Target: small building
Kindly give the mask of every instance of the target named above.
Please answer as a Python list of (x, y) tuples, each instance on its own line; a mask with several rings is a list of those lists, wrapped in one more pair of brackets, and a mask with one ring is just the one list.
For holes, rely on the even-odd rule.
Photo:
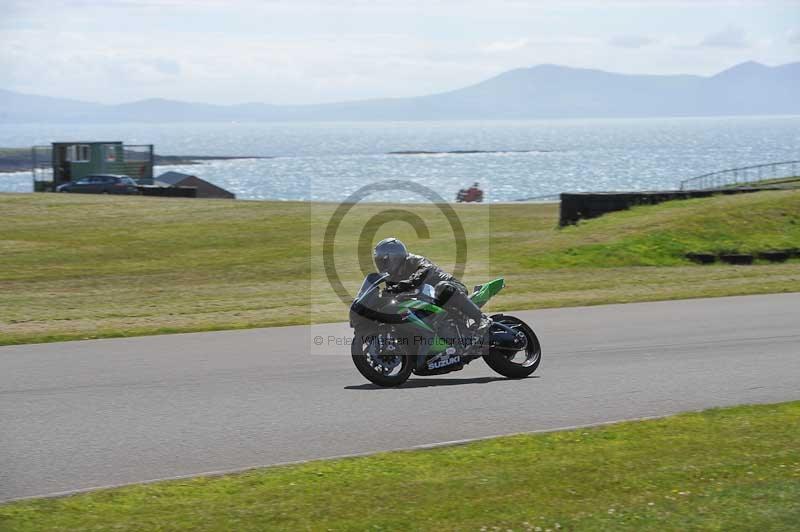
[(196, 197), (201, 198), (209, 198), (236, 199), (234, 194), (222, 188), (196, 176), (173, 171), (167, 171), (154, 178), (154, 184), (175, 187), (191, 187), (195, 188), (197, 192)]
[(34, 192), (54, 191), (59, 185), (75, 181), (92, 174), (109, 174), (126, 175), (135, 179), (153, 179), (153, 145), (126, 145), (121, 141), (73, 141), (71, 142), (55, 142), (48, 146), (36, 146), (32, 148)]

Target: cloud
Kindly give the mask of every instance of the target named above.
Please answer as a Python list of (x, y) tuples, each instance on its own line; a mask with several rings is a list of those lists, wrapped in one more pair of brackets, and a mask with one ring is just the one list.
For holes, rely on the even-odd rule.
[[(680, 24), (687, 7), (723, 1), (651, 0), (657, 5), (678, 4), (680, 9), (645, 10), (626, 8), (648, 0), (612, 0), (599, 6), (589, 0), (297, 0), (54, 0), (45, 2), (3, 0), (6, 17), (0, 17), (0, 85), (7, 88), (113, 103), (151, 97), (223, 103), (262, 101), (277, 103), (315, 103), (374, 97), (412, 96), (450, 90), (532, 63), (548, 63), (633, 73), (708, 73), (746, 56), (773, 63), (786, 62), (796, 56), (798, 33), (781, 30), (768, 46), (758, 41), (764, 30), (751, 25), (756, 8), (726, 12), (724, 23), (715, 9), (693, 14), (697, 24)], [(724, 29), (726, 25), (734, 26), (705, 40), (716, 49), (698, 47), (706, 33)], [(750, 41), (750, 49), (729, 48), (737, 39)], [(774, 18), (785, 17), (784, 10), (775, 9)], [(749, 29), (747, 40), (737, 26)]]
[(181, 67), (179, 63), (171, 59), (149, 58), (116, 57), (114, 61), (107, 61), (103, 63), (107, 75), (127, 82), (141, 85), (152, 84), (160, 84), (175, 81), (181, 72)]
[(276, 103), (315, 103), (384, 96), (406, 96), (433, 93), (476, 82), (516, 65), (504, 57), (476, 55), (474, 40), (461, 44), (421, 39), (401, 34), (319, 35), (313, 38), (263, 38), (260, 34), (180, 33), (181, 46), (173, 47), (175, 33), (163, 30), (153, 30), (145, 40), (139, 34), (113, 31), (88, 33), (73, 31), (16, 30), (0, 33), (3, 51), (0, 55), (1, 86), (14, 90), (42, 93), (41, 87), (53, 87), (53, 94), (106, 103), (116, 103), (152, 97), (221, 103), (260, 101)]
[(791, 44), (800, 44), (800, 29), (795, 30), (791, 31), (788, 34), (788, 42)]
[(641, 35), (620, 35), (610, 38), (609, 44), (616, 47), (635, 49), (643, 47), (654, 43), (656, 41), (649, 37)]
[(730, 26), (720, 31), (707, 35), (698, 46), (705, 47), (730, 48), (740, 49), (751, 47), (745, 31), (741, 27)]
[(507, 52), (521, 49), (527, 46), (530, 41), (528, 38), (520, 38), (520, 39), (509, 41), (495, 41), (481, 48), (485, 52), (490, 53)]
[(175, 76), (181, 73), (181, 69), (180, 64), (174, 60), (168, 59), (155, 59), (148, 62), (159, 72), (165, 75), (170, 76)]

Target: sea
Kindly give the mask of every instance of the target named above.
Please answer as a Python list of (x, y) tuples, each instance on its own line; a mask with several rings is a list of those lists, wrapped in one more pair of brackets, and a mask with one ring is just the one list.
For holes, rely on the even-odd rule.
[[(245, 159), (208, 161), (197, 165), (155, 167), (156, 174), (169, 170), (195, 174), (235, 193), (238, 198), (252, 200), (342, 201), (364, 186), (381, 180), (409, 181), (420, 184), (451, 202), (459, 190), (478, 182), (485, 193), (485, 201), (498, 202), (548, 200), (565, 191), (658, 190), (676, 188), (683, 179), (718, 170), (779, 161), (800, 160), (800, 116), (494, 121), (307, 123), (226, 123), (0, 124), (0, 147), (28, 147), (57, 141), (120, 140), (130, 144), (154, 144), (158, 155), (249, 156)], [(0, 174), (0, 192), (30, 192), (33, 186), (30, 172)], [(418, 194), (407, 187), (395, 190), (371, 193), (364, 200), (407, 202), (420, 201)]]

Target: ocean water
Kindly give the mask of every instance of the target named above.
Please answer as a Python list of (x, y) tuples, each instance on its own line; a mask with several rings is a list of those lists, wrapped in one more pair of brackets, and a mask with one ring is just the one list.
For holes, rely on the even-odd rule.
[[(487, 201), (510, 201), (553, 195), (567, 191), (634, 190), (672, 189), (683, 179), (716, 170), (770, 162), (800, 159), (800, 116), (782, 117), (744, 117), (590, 120), (340, 123), (302, 123), (60, 124), (0, 124), (0, 147), (21, 147), (67, 140), (121, 140), (131, 144), (154, 144), (157, 153), (171, 155), (268, 156), (273, 158), (207, 162), (200, 165), (156, 167), (156, 174), (169, 169), (195, 174), (234, 192), (243, 199), (307, 200), (340, 201), (364, 185), (382, 179), (402, 179), (422, 183), (449, 201), (459, 189), (477, 181), (486, 189)], [(30, 172), (0, 174), (0, 191), (24, 192), (32, 189)], [(415, 194), (400, 191), (369, 196), (370, 200), (417, 201)], [(495, 153), (391, 155), (392, 151), (442, 151), (481, 150)]]

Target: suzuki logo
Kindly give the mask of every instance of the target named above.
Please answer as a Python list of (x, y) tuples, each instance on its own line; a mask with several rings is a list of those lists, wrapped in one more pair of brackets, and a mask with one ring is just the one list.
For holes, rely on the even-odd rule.
[(428, 365), (428, 369), (432, 370), (440, 368), (454, 364), (460, 362), (460, 356), (449, 357), (432, 363)]

